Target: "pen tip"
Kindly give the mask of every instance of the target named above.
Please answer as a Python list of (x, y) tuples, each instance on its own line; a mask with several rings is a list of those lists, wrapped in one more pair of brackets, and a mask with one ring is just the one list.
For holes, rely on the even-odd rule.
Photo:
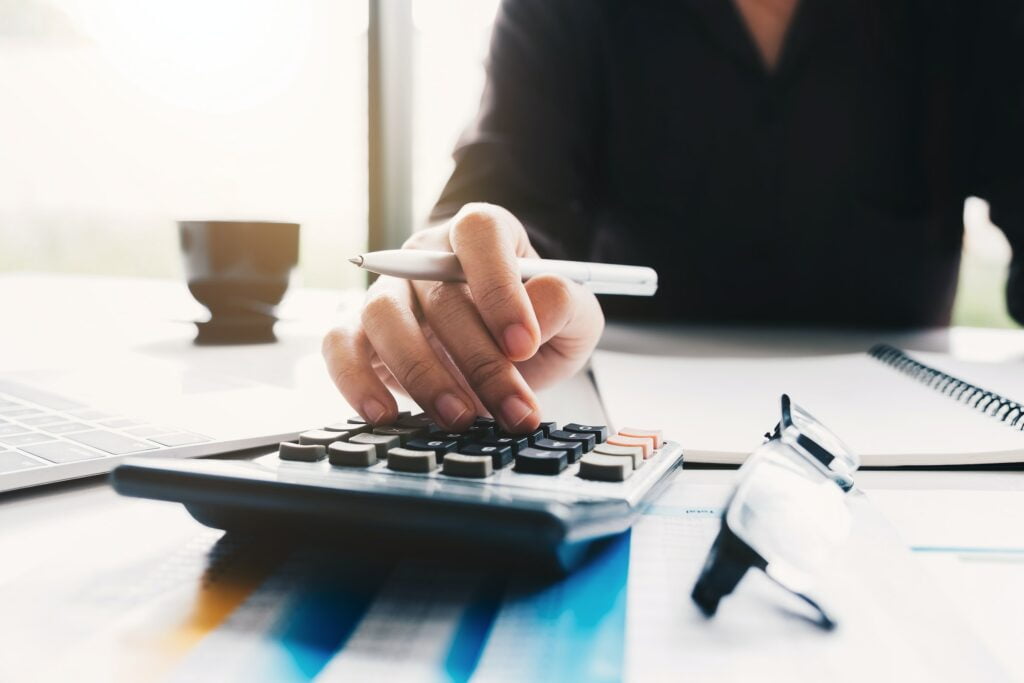
[(356, 256), (348, 259), (350, 263), (352, 263), (358, 266), (362, 266), (363, 262), (363, 257), (361, 256)]

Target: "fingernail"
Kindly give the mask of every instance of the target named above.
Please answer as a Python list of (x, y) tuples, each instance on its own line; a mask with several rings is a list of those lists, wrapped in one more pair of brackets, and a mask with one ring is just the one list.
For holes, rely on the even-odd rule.
[(501, 412), (503, 420), (507, 429), (513, 429), (523, 422), (533, 413), (533, 409), (528, 403), (518, 396), (514, 395), (506, 398), (501, 405)]
[(469, 410), (465, 403), (455, 395), (451, 393), (443, 393), (435, 400), (435, 407), (439, 415), (448, 427), (453, 427)]
[(365, 419), (374, 424), (381, 422), (385, 416), (387, 411), (384, 405), (376, 399), (371, 398), (365, 401), (362, 405), (362, 414)]
[(531, 353), (534, 341), (531, 335), (524, 325), (517, 323), (508, 326), (505, 330), (503, 336), (503, 340), (506, 352), (510, 357), (518, 359), (524, 359)]

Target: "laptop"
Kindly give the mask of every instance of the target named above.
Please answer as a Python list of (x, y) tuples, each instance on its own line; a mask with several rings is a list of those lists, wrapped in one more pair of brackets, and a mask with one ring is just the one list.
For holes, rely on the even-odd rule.
[(293, 367), (271, 381), (251, 379), (267, 373), (246, 372), (235, 363), (222, 364), (235, 367), (235, 374), (207, 365), (200, 367), (177, 360), (127, 353), (113, 361), (107, 358), (90, 367), (66, 368), (0, 373), (0, 492), (107, 473), (127, 457), (197, 458), (269, 446), (293, 439), (313, 422), (327, 424), (350, 416), (351, 411), (331, 385), (317, 357), (304, 368)]

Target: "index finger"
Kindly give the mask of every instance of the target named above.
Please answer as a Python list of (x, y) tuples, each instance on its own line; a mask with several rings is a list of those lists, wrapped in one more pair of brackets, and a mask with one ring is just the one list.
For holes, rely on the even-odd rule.
[(528, 359), (536, 353), (540, 340), (539, 325), (529, 297), (523, 284), (517, 258), (531, 251), (524, 228), (509, 212), (496, 206), (484, 204), (471, 204), (466, 206), (453, 218), (449, 236), (452, 248), (459, 259), (475, 304), (492, 336), (511, 360), (520, 361)]

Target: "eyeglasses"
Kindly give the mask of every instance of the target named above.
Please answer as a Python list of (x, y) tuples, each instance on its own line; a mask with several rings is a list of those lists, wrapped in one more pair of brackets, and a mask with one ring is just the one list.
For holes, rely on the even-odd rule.
[(811, 607), (817, 616), (815, 623), (825, 629), (832, 629), (837, 623), (813, 595), (815, 572), (849, 534), (852, 520), (845, 495), (854, 489), (853, 474), (859, 466), (859, 458), (834, 434), (807, 412), (782, 395), (780, 420), (773, 432), (766, 434), (766, 442), (749, 457), (739, 470), (739, 480), (723, 514), (720, 529), (690, 596), (707, 617), (716, 614), (721, 599), (733, 591), (748, 569), (754, 567)]

